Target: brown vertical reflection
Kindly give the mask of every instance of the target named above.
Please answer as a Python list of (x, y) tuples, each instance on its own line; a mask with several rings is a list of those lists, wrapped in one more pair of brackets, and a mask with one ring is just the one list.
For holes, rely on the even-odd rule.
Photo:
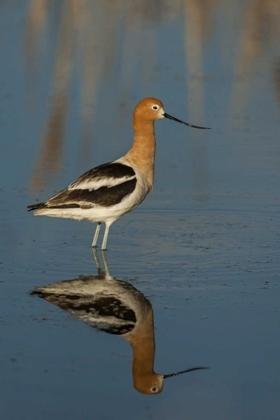
[[(145, 83), (149, 84), (151, 80), (154, 69), (156, 65), (155, 31), (148, 31), (148, 18), (152, 18), (153, 14), (152, 10), (153, 6), (149, 5), (144, 11), (143, 7), (137, 7), (132, 3), (127, 2), (126, 7), (124, 23), (124, 32), (122, 50), (123, 59), (121, 65), (121, 71), (123, 88), (120, 93), (122, 102), (125, 102), (131, 98), (131, 86), (141, 78), (140, 82), (145, 88)], [(146, 28), (145, 32), (142, 28)]]
[(26, 55), (28, 62), (28, 67), (32, 69), (35, 65), (38, 51), (38, 44), (40, 40), (42, 31), (45, 28), (48, 11), (48, 0), (30, 0), (29, 5), (27, 17), (27, 27), (25, 43)]
[(232, 121), (234, 121), (234, 126), (238, 128), (242, 125), (243, 120), (235, 117), (238, 114), (244, 114), (246, 110), (252, 77), (255, 68), (263, 63), (257, 61), (264, 52), (264, 45), (272, 38), (279, 39), (280, 32), (279, 30), (280, 2), (277, 0), (247, 0), (242, 29), (241, 31), (240, 40), (235, 69), (235, 80), (233, 86), (229, 115)]
[(243, 119), (236, 118), (237, 114), (244, 113), (247, 107), (247, 103), (251, 81), (251, 77), (257, 58), (261, 52), (262, 44), (262, 40), (266, 30), (264, 24), (264, 17), (267, 6), (267, 0), (247, 0), (246, 5), (241, 32), (239, 47), (237, 55), (235, 70), (235, 77), (232, 86), (232, 91), (231, 104), (229, 114), (230, 119), (233, 123), (235, 128), (240, 128), (243, 124)]
[(280, 60), (279, 58), (275, 66), (274, 74), (274, 78), (276, 90), (277, 97), (279, 104), (280, 102)]
[(25, 50), (26, 54), (26, 58), (28, 73), (28, 86), (29, 104), (33, 105), (36, 104), (36, 99), (34, 85), (36, 85), (38, 81), (38, 55), (39, 53), (38, 48), (43, 32), (45, 28), (48, 15), (48, 0), (30, 0), (28, 9), (26, 25), (26, 36), (24, 42)]
[(93, 2), (89, 0), (82, 0), (81, 4), (83, 5), (79, 21), (79, 29), (78, 48), (81, 64), (80, 68), (81, 76), (81, 91), (80, 114), (82, 125), (82, 136), (80, 146), (82, 166), (89, 166), (90, 147), (94, 133), (94, 125), (97, 110), (100, 85), (100, 81), (103, 78), (116, 84), (116, 76), (114, 72), (117, 51), (116, 48), (116, 34), (121, 24), (123, 1), (107, 2)]
[(31, 181), (31, 188), (36, 191), (41, 188), (47, 177), (51, 174), (57, 172), (60, 168), (62, 162), (62, 158), (64, 134), (64, 126), (68, 105), (68, 92), (72, 68), (72, 57), (74, 46), (76, 24), (79, 11), (80, 0), (64, 0), (62, 5), (61, 18), (55, 61), (55, 66), (53, 78), (53, 88), (52, 86), (53, 97), (50, 107), (50, 113), (40, 143), (40, 147), (39, 156), (36, 162), (36, 166)]
[[(209, 0), (188, 0), (183, 2), (184, 24), (184, 29), (185, 51), (187, 67), (186, 77), (187, 85), (188, 110), (189, 120), (203, 125), (204, 117), (204, 78), (203, 55), (203, 42), (205, 37), (209, 31), (209, 21), (212, 2)], [(190, 143), (192, 168), (191, 166), (192, 191), (193, 195), (200, 195), (202, 200), (207, 199), (208, 193), (208, 168), (207, 145), (204, 138), (199, 139), (199, 133), (197, 133), (196, 142)]]

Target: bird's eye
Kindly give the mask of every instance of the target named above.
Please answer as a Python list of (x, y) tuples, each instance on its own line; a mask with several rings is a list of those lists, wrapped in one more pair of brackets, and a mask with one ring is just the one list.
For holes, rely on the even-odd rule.
[(151, 391), (155, 393), (155, 392), (159, 391), (158, 390), (157, 386), (153, 386), (151, 389)]
[(152, 108), (154, 110), (158, 110), (159, 108), (159, 106), (157, 105), (153, 105)]

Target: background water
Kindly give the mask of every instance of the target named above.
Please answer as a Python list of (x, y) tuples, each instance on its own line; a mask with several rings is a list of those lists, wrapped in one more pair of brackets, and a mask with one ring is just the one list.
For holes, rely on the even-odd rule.
[[(208, 0), (142, 1), (32, 0), (26, 1), (8, 0), (0, 2), (1, 57), (0, 84), (0, 233), (0, 419), (116, 419), (234, 419), (275, 420), (280, 418), (280, 309), (280, 234), (279, 227), (280, 143), (279, 139), (280, 117), (280, 0)], [(122, 156), (132, 143), (131, 113), (136, 103), (144, 96), (157, 96), (164, 102), (166, 112), (191, 123), (213, 127), (211, 131), (193, 130), (166, 120), (156, 122), (157, 144), (155, 188), (141, 206), (115, 223), (111, 229), (107, 253), (112, 276), (129, 281), (151, 301), (154, 310), (156, 343), (155, 372), (167, 373), (197, 365), (209, 366), (211, 370), (195, 372), (167, 380), (163, 392), (155, 396), (142, 395), (132, 387), (131, 350), (127, 342), (119, 337), (98, 332), (45, 301), (29, 295), (35, 286), (71, 279), (81, 274), (95, 274), (96, 270), (90, 246), (95, 226), (85, 222), (34, 217), (26, 211), (26, 205), (44, 199), (67, 185), (91, 166)]]

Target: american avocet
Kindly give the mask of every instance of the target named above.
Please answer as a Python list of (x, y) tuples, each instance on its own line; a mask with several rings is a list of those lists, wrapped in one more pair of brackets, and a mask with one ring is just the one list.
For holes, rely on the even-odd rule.
[(98, 224), (93, 238), (92, 247), (96, 246), (100, 230), (101, 222), (105, 223), (105, 230), (101, 249), (105, 251), (110, 227), (118, 218), (134, 209), (142, 202), (153, 187), (155, 150), (156, 144), (154, 128), (154, 120), (166, 118), (191, 127), (201, 129), (207, 129), (207, 127), (201, 127), (186, 123), (166, 113), (162, 102), (155, 98), (143, 98), (134, 109), (133, 117), (134, 139), (133, 145), (126, 155), (114, 161), (100, 165), (86, 172), (66, 188), (53, 196), (46, 201), (28, 206), (29, 211), (34, 211), (34, 215), (43, 215), (53, 217), (72, 218), (78, 220), (85, 219)]
[(164, 379), (193, 371), (208, 368), (204, 367), (194, 367), (178, 372), (166, 375), (154, 373), (155, 344), (153, 310), (151, 303), (142, 293), (128, 282), (119, 280), (110, 275), (108, 268), (105, 251), (103, 253), (105, 272), (101, 270), (96, 249), (94, 249), (95, 256), (98, 266), (98, 276), (82, 276), (76, 279), (63, 281), (34, 289), (33, 293), (65, 310), (78, 319), (97, 329), (110, 334), (118, 335), (128, 341), (133, 351), (133, 358), (132, 371), (134, 388), (138, 391), (145, 394), (159, 394), (163, 388)]

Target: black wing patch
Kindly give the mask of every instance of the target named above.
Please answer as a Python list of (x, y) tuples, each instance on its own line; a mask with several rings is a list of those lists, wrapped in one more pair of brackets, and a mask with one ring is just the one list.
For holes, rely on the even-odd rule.
[(69, 186), (75, 189), (65, 189), (55, 195), (48, 200), (44, 202), (31, 205), (28, 206), (29, 211), (46, 208), (58, 209), (69, 208), (81, 208), (85, 209), (94, 207), (96, 205), (107, 207), (115, 205), (121, 202), (125, 197), (133, 192), (136, 186), (136, 177), (117, 185), (111, 187), (107, 186), (103, 186), (95, 190), (85, 189), (79, 189), (79, 184), (88, 180), (97, 180), (104, 178), (122, 178), (135, 176), (134, 170), (129, 166), (118, 163), (106, 163), (88, 171)]
[(135, 171), (131, 167), (118, 162), (114, 163), (115, 162), (110, 162), (98, 166), (88, 171), (83, 174), (75, 181), (69, 186), (70, 188), (78, 186), (80, 183), (93, 180), (97, 181), (103, 178), (117, 178), (130, 177), (135, 176)]
[[(136, 178), (120, 184), (109, 188), (105, 186), (98, 189), (90, 191), (91, 190), (78, 189), (67, 191), (67, 196), (66, 201), (77, 203), (81, 208), (87, 208), (94, 207), (94, 205), (98, 205), (106, 207), (112, 206), (117, 204), (121, 202), (125, 197), (133, 192), (135, 188), (136, 184)], [(79, 201), (83, 203), (79, 204)]]

